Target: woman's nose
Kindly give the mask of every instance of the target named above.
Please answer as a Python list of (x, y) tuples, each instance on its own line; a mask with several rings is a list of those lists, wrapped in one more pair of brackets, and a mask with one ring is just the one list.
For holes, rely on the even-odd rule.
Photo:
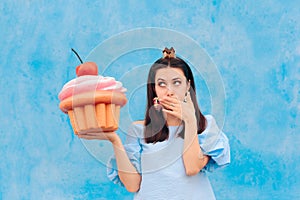
[(173, 89), (170, 87), (168, 87), (167, 94), (167, 96), (173, 96), (174, 94)]

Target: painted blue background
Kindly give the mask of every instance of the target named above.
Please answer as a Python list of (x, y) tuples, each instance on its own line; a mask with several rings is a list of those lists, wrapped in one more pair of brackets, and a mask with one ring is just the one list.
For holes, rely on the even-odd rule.
[[(299, 2), (274, 0), (256, 1), (197, 1), (136, 1), (117, 1), (113, 0), (101, 1), (24, 1), (11, 0), (0, 2), (0, 106), (0, 199), (131, 199), (132, 195), (125, 190), (111, 183), (106, 176), (106, 168), (89, 153), (79, 139), (74, 136), (67, 117), (58, 108), (57, 94), (65, 82), (75, 77), (74, 69), (79, 63), (69, 49), (74, 47), (84, 58), (99, 44), (113, 35), (135, 28), (148, 27), (160, 27), (179, 31), (191, 37), (205, 49), (218, 67), (223, 79), (226, 96), (226, 114), (224, 130), (229, 137), (232, 150), (232, 162), (230, 166), (210, 175), (210, 179), (215, 191), (217, 199), (300, 199), (300, 174), (299, 165), (300, 127), (299, 113), (300, 105), (300, 15)], [(208, 104), (204, 96), (201, 105), (204, 112), (209, 113)], [(142, 116), (143, 110), (133, 110), (133, 116)], [(127, 59), (123, 66), (132, 63)], [(139, 56), (133, 60), (138, 64)], [(157, 57), (152, 56), (150, 60), (154, 61)]]

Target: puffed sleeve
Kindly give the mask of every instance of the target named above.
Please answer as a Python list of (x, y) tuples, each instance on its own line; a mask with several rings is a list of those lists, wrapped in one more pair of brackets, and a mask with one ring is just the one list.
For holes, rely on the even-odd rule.
[(199, 140), (200, 146), (203, 152), (203, 154), (210, 156), (210, 159), (206, 166), (201, 170), (210, 172), (214, 171), (214, 170), (225, 166), (229, 164), (230, 162), (230, 148), (228, 139), (224, 133), (219, 129), (213, 116), (209, 115), (206, 115), (207, 122), (207, 126), (205, 130), (200, 134), (198, 134), (198, 138)]
[[(140, 126), (136, 124), (132, 124), (129, 128), (128, 133), (126, 139), (124, 143), (124, 147), (128, 156), (129, 159), (133, 165), (136, 169), (138, 173), (141, 173), (141, 163), (140, 165), (142, 146), (141, 148), (140, 137), (137, 136), (142, 134), (140, 132), (142, 131), (141, 127), (137, 127)], [(119, 186), (124, 186), (120, 179), (118, 175), (118, 170), (115, 156), (112, 156), (109, 160), (107, 166), (107, 175), (110, 180), (116, 184), (121, 185)]]

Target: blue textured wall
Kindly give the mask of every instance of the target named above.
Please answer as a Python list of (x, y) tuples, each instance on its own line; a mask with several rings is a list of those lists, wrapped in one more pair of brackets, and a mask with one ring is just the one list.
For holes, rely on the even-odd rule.
[[(252, 1), (229, 0), (225, 1), (178, 1), (153, 1), (149, 3), (132, 0), (127, 2), (111, 0), (103, 1), (49, 1), (26, 1), (12, 0), (0, 2), (0, 106), (0, 199), (129, 199), (133, 198), (126, 190), (114, 185), (107, 179), (105, 166), (91, 155), (80, 140), (73, 135), (67, 116), (59, 111), (57, 94), (64, 83), (75, 77), (74, 69), (79, 63), (69, 49), (74, 47), (85, 58), (97, 45), (114, 35), (134, 28), (151, 27), (159, 27), (174, 30), (188, 35), (206, 50), (220, 71), (226, 93), (225, 108), (226, 112), (224, 130), (229, 137), (232, 150), (232, 162), (230, 166), (210, 175), (211, 181), (218, 199), (300, 199), (300, 158), (299, 154), (300, 140), (300, 121), (299, 117), (300, 103), (300, 21), (299, 2), (274, 0)], [(138, 59), (146, 59), (139, 63), (154, 61), (158, 56), (154, 53), (147, 56), (131, 56), (138, 66)], [(210, 110), (208, 97), (202, 97), (201, 106), (207, 114)], [(143, 110), (131, 109), (133, 118), (143, 116)], [(132, 66), (132, 62), (124, 57), (124, 62), (119, 61), (119, 65)], [(110, 75), (115, 76), (119, 71), (110, 70)]]

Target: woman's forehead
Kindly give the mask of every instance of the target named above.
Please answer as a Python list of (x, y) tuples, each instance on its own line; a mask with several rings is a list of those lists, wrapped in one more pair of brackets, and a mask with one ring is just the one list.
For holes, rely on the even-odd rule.
[(171, 80), (175, 78), (185, 78), (183, 71), (179, 68), (173, 68), (170, 67), (166, 68), (158, 69), (156, 73), (155, 80), (156, 80), (160, 78), (165, 80), (169, 80), (169, 79)]

